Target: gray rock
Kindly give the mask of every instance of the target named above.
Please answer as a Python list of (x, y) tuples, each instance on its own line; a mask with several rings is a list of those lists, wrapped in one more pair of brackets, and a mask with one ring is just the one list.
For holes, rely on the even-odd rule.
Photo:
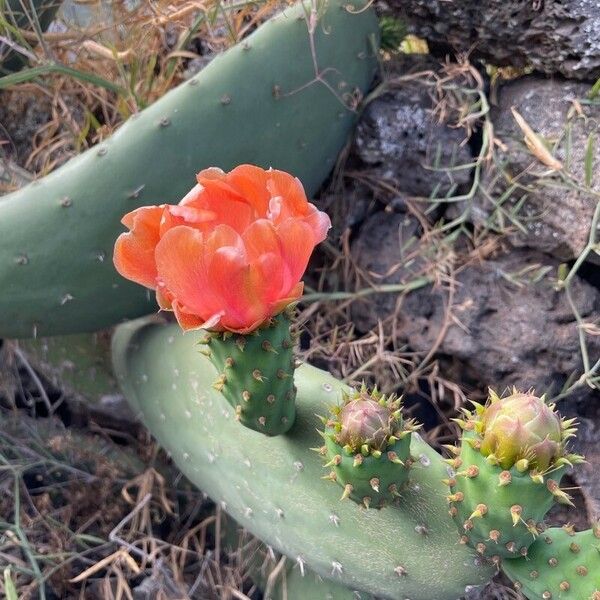
[[(565, 184), (557, 174), (549, 175), (549, 170), (527, 150), (523, 142), (523, 135), (510, 110), (514, 106), (537, 135), (548, 141), (559, 141), (554, 155), (565, 165), (565, 169), (581, 188), (585, 188), (585, 157), (590, 135), (595, 136), (594, 159), (595, 170), (591, 187), (596, 192), (600, 191), (600, 125), (600, 106), (582, 106), (585, 117), (576, 115), (572, 101), (586, 97), (590, 87), (586, 84), (541, 78), (531, 76), (505, 84), (500, 90), (498, 106), (492, 110), (491, 117), (495, 134), (506, 146), (506, 151), (498, 150), (498, 161), (484, 172), (482, 187), (488, 192), (478, 194), (473, 202), (471, 220), (479, 226), (486, 222), (501, 229), (513, 225), (506, 215), (523, 197), (525, 201), (517, 215), (526, 232), (515, 228), (515, 234), (510, 237), (513, 245), (531, 247), (565, 260), (573, 259), (579, 255), (587, 243), (592, 217), (598, 198), (587, 192)], [(510, 193), (498, 208), (497, 203), (507, 189)], [(509, 189), (516, 177), (521, 186)]]
[[(485, 262), (466, 266), (457, 273), (451, 321), (438, 349), (442, 372), (448, 379), (474, 385), (483, 391), (490, 385), (501, 391), (510, 385), (525, 388), (534, 387), (538, 393), (546, 392), (557, 393), (570, 375), (581, 372), (582, 366), (576, 321), (563, 293), (555, 291), (553, 282), (559, 262), (537, 252), (516, 250), (510, 253)], [(379, 320), (392, 319), (399, 339), (418, 352), (426, 353), (433, 347), (445, 323), (448, 292), (427, 286), (409, 293), (403, 298), (396, 294), (382, 293), (354, 303), (352, 316), (358, 331), (370, 330)], [(378, 282), (393, 283), (410, 280), (419, 269), (418, 265), (403, 265), (398, 236), (401, 231), (416, 231), (413, 223), (402, 228), (389, 217), (378, 216), (367, 223), (353, 247), (353, 252), (358, 268), (379, 273)], [(576, 279), (572, 286), (572, 295), (583, 319), (591, 323), (600, 318), (600, 293), (584, 281)], [(600, 338), (588, 335), (588, 349), (592, 363), (600, 357)]]
[(0, 195), (2, 195), (27, 184), (32, 181), (33, 177), (29, 172), (23, 169), (10, 160), (4, 157), (0, 148)]
[(589, 402), (584, 403), (568, 401), (559, 405), (559, 409), (568, 417), (576, 417), (579, 423), (577, 436), (573, 442), (573, 446), (575, 451), (585, 456), (586, 462), (577, 466), (573, 471), (572, 476), (575, 482), (579, 486), (584, 500), (585, 510), (591, 522), (600, 519), (600, 479), (598, 475), (598, 468), (600, 464), (600, 446), (598, 442), (600, 434), (600, 393), (596, 392), (595, 397)]
[[(455, 171), (447, 170), (454, 166), (472, 162), (469, 146), (465, 144), (464, 130), (452, 128), (436, 121), (432, 115), (433, 101), (428, 87), (416, 81), (406, 83), (399, 89), (381, 96), (368, 105), (357, 128), (355, 146), (355, 153), (368, 167), (367, 175), (374, 180), (383, 179), (396, 188), (398, 192), (420, 197), (441, 196), (454, 186), (463, 186), (470, 181), (470, 171), (466, 169)], [(431, 170), (432, 165), (444, 170)]]
[[(365, 279), (363, 285), (387, 283), (394, 284), (407, 284), (419, 276), (424, 260), (421, 256), (412, 256), (418, 245), (419, 223), (415, 217), (400, 213), (378, 212), (368, 218), (362, 226), (358, 237), (351, 247), (352, 254)], [(355, 324), (362, 332), (376, 327), (378, 319), (384, 319), (395, 313), (401, 299), (397, 293), (383, 293), (367, 296), (365, 301), (358, 301), (352, 304), (352, 317)]]
[(533, 66), (536, 70), (547, 73), (561, 73), (568, 77), (583, 79), (594, 79), (600, 76), (600, 4), (595, 0), (489, 0), (485, 2), (478, 0), (391, 0), (390, 7), (410, 22), (413, 32), (431, 42), (435, 51), (435, 44), (440, 45), (443, 53), (449, 50), (468, 52), (484, 58), (495, 65)]

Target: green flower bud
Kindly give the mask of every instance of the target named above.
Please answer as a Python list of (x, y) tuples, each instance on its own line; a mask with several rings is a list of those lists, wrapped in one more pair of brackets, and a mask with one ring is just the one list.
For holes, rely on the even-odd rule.
[(484, 456), (494, 455), (503, 469), (509, 469), (518, 462), (525, 460), (529, 469), (535, 469), (542, 472), (548, 469), (551, 464), (563, 454), (563, 431), (560, 418), (542, 399), (531, 394), (515, 393), (505, 398), (498, 398), (495, 394), (491, 395), (490, 402), (481, 414), (481, 432), (482, 440), (480, 450)]

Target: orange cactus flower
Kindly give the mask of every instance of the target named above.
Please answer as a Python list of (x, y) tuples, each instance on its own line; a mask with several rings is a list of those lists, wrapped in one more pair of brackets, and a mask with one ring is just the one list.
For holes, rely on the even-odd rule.
[(163, 310), (172, 310), (183, 330), (202, 328), (247, 333), (300, 297), (303, 290), (302, 277), (314, 247), (324, 239), (331, 225), (328, 216), (309, 203), (299, 180), (284, 172), (243, 164), (227, 173), (213, 167), (197, 174), (198, 183), (178, 204), (141, 207), (124, 216), (121, 222), (130, 230), (120, 235), (115, 244), (114, 265), (121, 275), (156, 291), (158, 304)]

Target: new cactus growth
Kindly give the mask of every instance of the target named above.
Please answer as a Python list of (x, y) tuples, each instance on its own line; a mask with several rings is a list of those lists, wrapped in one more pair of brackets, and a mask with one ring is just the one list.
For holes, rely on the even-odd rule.
[(294, 383), (295, 360), (293, 354), (295, 339), (290, 330), (290, 313), (286, 311), (269, 319), (250, 334), (244, 335), (227, 332), (207, 332), (201, 340), (202, 352), (211, 359), (219, 374), (212, 387), (221, 392), (234, 409), (236, 418), (245, 426), (268, 435), (276, 435), (286, 432), (294, 424), (296, 391)]
[(299, 180), (285, 172), (241, 164), (229, 173), (213, 168), (199, 172), (198, 183), (178, 204), (142, 207), (124, 216), (123, 223), (131, 230), (120, 235), (115, 244), (114, 260), (116, 268), (123, 276), (156, 291), (157, 301), (164, 310), (172, 311), (183, 330), (208, 329), (203, 339), (204, 351), (220, 372), (213, 385), (235, 409), (236, 418), (244, 425), (268, 435), (284, 434), (294, 423), (294, 340), (290, 331), (291, 307), (303, 291), (302, 276), (314, 247), (324, 239), (330, 226), (329, 217), (309, 203)]
[(576, 533), (571, 526), (547, 529), (530, 547), (527, 560), (505, 560), (502, 568), (514, 583), (515, 587), (530, 600), (600, 600), (600, 526), (597, 525), (591, 529)]
[(324, 477), (339, 484), (343, 489), (342, 499), (349, 498), (367, 507), (380, 508), (400, 497), (408, 478), (408, 471), (413, 461), (410, 455), (411, 432), (418, 428), (413, 421), (403, 421), (400, 399), (394, 396), (386, 397), (375, 389), (370, 394), (364, 385), (360, 391), (356, 390), (351, 394), (343, 394), (342, 403), (331, 408), (329, 418), (324, 420), (325, 428), (323, 435), (326, 444), (318, 450), (326, 459), (325, 468), (330, 468), (330, 473)]
[(456, 472), (447, 481), (451, 490), (448, 498), (450, 513), (459, 527), (462, 542), (471, 545), (481, 554), (496, 559), (527, 556), (529, 547), (542, 531), (544, 517), (555, 501), (569, 504), (571, 499), (558, 485), (567, 467), (581, 461), (582, 457), (566, 452), (566, 443), (575, 431), (573, 420), (562, 420), (552, 406), (530, 393), (520, 393), (513, 389), (513, 394), (501, 399), (492, 390), (486, 406), (476, 404), (473, 411), (464, 410), (464, 418), (456, 420), (463, 430), (461, 449), (451, 448), (454, 457), (447, 461)]

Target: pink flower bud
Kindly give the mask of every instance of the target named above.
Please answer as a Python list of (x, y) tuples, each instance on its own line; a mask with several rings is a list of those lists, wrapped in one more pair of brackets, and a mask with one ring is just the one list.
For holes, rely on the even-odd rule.
[(392, 414), (390, 409), (367, 396), (349, 401), (342, 409), (340, 415), (341, 429), (338, 439), (338, 443), (343, 446), (347, 444), (353, 447), (359, 447), (364, 444), (381, 450), (390, 434), (390, 425)]
[(494, 455), (503, 469), (510, 469), (518, 460), (527, 459), (530, 467), (544, 472), (561, 454), (563, 442), (560, 417), (541, 399), (530, 394), (514, 393), (512, 395), (501, 399), (494, 395), (481, 416), (483, 438), (480, 451), (485, 456)]

